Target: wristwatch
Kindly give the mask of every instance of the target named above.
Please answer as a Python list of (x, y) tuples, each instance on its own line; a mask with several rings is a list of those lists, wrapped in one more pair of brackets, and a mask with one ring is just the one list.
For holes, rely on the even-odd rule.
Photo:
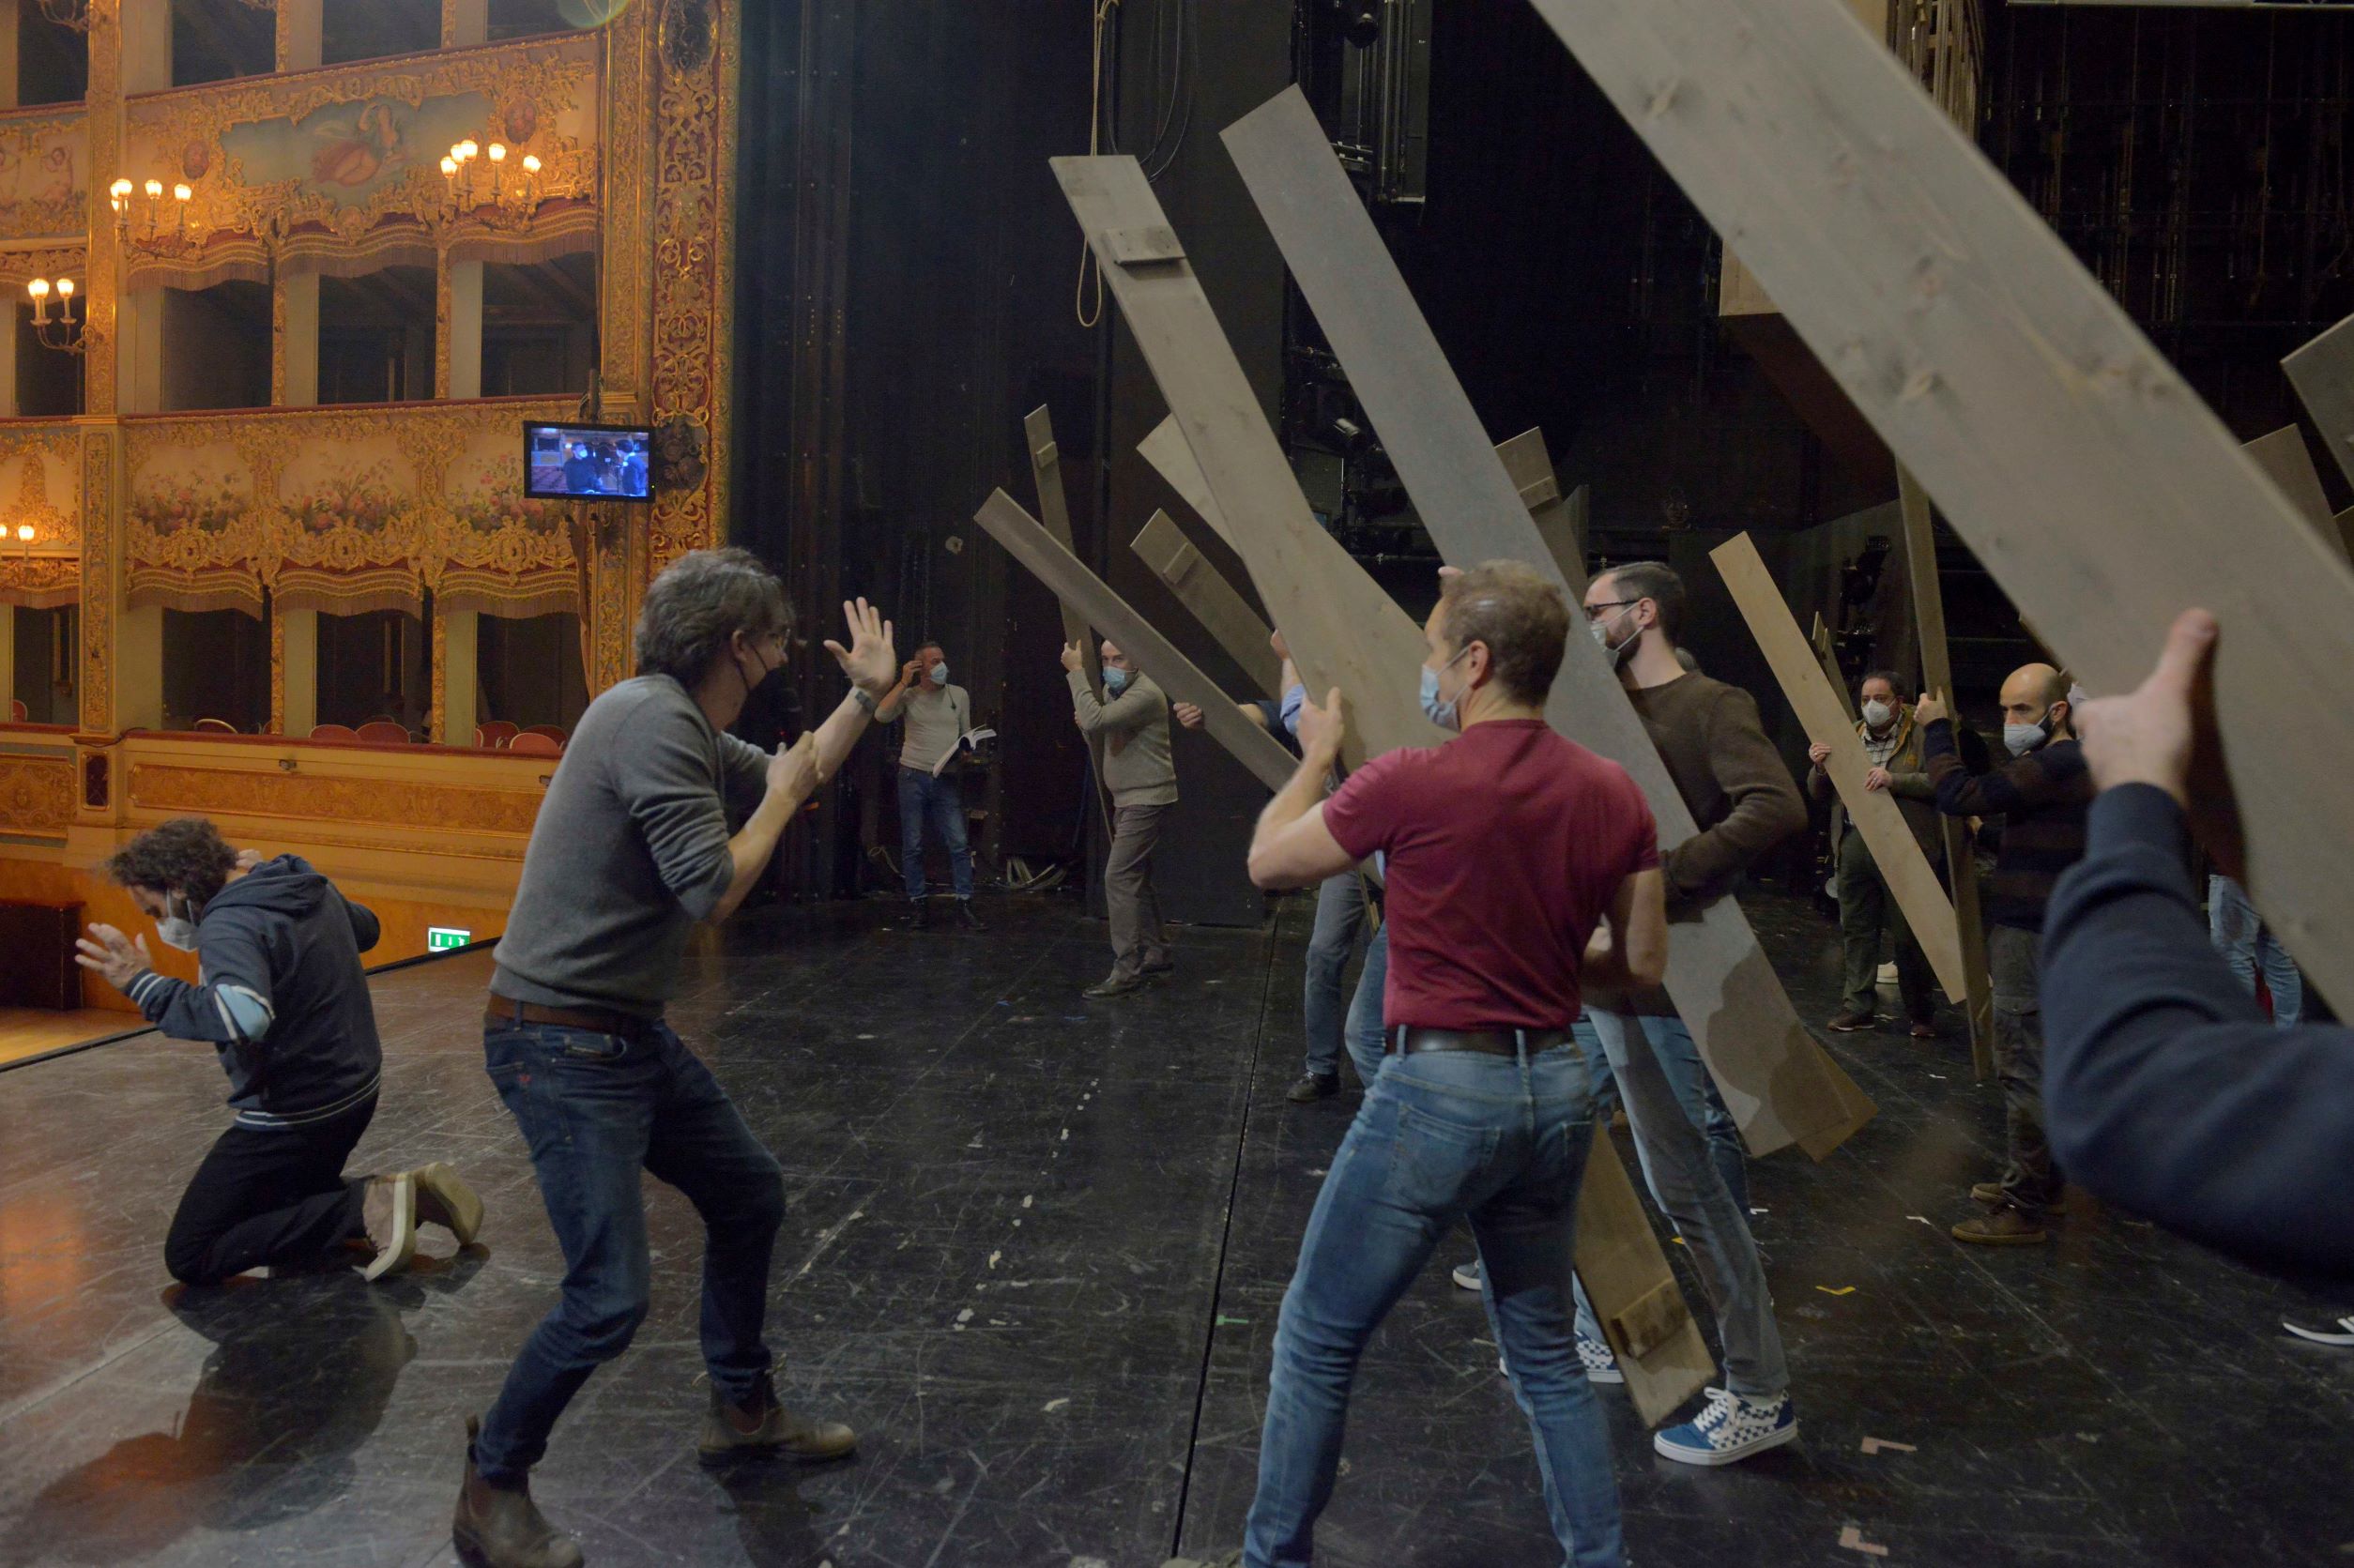
[(862, 687), (853, 686), (851, 695), (859, 707), (871, 717), (877, 713), (879, 707), (878, 700)]

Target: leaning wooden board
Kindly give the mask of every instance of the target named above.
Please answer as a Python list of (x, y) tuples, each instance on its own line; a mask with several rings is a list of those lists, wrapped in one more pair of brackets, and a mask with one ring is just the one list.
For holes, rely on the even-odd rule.
[[(1972, 830), (1966, 819), (1940, 814), (1948, 879), (1969, 990), (1964, 1003), (1975, 1076), (1982, 1080), (1993, 1075), (1993, 1020), (1991, 982)], [(1914, 608), (1923, 689), (1952, 702), (1950, 658), (1930, 499), (1901, 464), (1898, 472), (1904, 550)]]
[[(1317, 523), (1235, 358), (1135, 159), (1094, 157), (1056, 159), (1051, 164), (1133, 336), (1162, 389), (1203, 481), (1206, 518), (1227, 532), (1313, 692), (1339, 688), (1350, 694), (1351, 759), (1444, 738), (1409, 695), (1411, 677), (1427, 651), (1419, 631)], [(1577, 1239), (1578, 1265), (1598, 1318), (1636, 1328), (1641, 1350), (1621, 1359), (1630, 1396), (1645, 1420), (1657, 1424), (1708, 1381), (1714, 1367), (1641, 1205), (1617, 1200), (1608, 1182), (1618, 1163), (1605, 1141), (1597, 1139), (1585, 1181), (1606, 1183)]]
[(1865, 789), (1863, 781), (1872, 767), (1854, 722), (1842, 708), (1841, 690), (1829, 681), (1751, 540), (1744, 532), (1713, 550), (1711, 557), (1811, 741), (1830, 747), (1824, 768), (1847, 812), (1849, 830), (1861, 835), (1885, 883), (1949, 998), (1962, 1004), (1968, 994), (1951, 904), (1891, 793)]
[(1171, 698), (1201, 707), (1207, 731), (1272, 790), (1283, 787), (1296, 769), (1296, 760), (1267, 732), (1245, 719), (1215, 684), (1002, 491), (993, 492), (974, 520), (1058, 596), (1077, 607)]
[(2293, 423), (2244, 444), (2244, 449), (2319, 534), (2327, 544), (2345, 556), (2348, 547), (2328, 505), (2321, 481), (2300, 429)]
[(2339, 1012), (2354, 1009), (2354, 835), (2314, 830), (2346, 815), (2343, 758), (2354, 754), (2354, 568), (2321, 540), (2109, 295), (1892, 56), (1833, 0), (1531, 0), (1580, 63), (1770, 294), (1786, 318), (2053, 649), (2096, 692), (2132, 690), (2148, 671), (2171, 620), (2184, 606), (2206, 605), (2221, 618), (2215, 699), (2255, 903)]
[[(1502, 556), (1535, 564), (1579, 597), (1587, 586), (1583, 571), (1566, 568), (1528, 514), (1523, 487), (1506, 470), (1303, 93), (1293, 86), (1224, 130), (1222, 139), (1415, 506), (1420, 520), (1447, 560), (1461, 567)], [(1667, 989), (1752, 1150), (1763, 1154), (1796, 1140), (1819, 1156), (1856, 1130), (1860, 1095), (1799, 1019), (1736, 903), (1721, 898), (1672, 932)], [(1700, 830), (1605, 652), (1579, 636), (1569, 646), (1545, 710), (1552, 726), (1627, 769), (1650, 803), (1666, 851)]]
[(1270, 630), (1243, 597), (1195, 547), (1166, 511), (1155, 510), (1143, 530), (1131, 541), (1134, 551), (1245, 672), (1261, 693), (1278, 698), (1282, 695), (1281, 661), (1273, 649)]
[[(1059, 445), (1054, 438), (1048, 406), (1041, 405), (1025, 417), (1024, 429), (1040, 505), (1040, 519), (1049, 534), (1065, 551), (1076, 553), (1060, 464)], [(1064, 642), (1079, 644), (1088, 686), (1100, 702), (1104, 692), (1099, 647), (1087, 621), (1067, 601), (1060, 604)], [(1086, 741), (1091, 757), (1098, 812), (1108, 843), (1111, 832), (1112, 819), (1108, 784), (1106, 778), (1106, 748), (1101, 737), (1089, 737)]]
[(2283, 368), (2342, 475), (2354, 483), (2354, 316), (2349, 316), (2291, 353), (2282, 360)]

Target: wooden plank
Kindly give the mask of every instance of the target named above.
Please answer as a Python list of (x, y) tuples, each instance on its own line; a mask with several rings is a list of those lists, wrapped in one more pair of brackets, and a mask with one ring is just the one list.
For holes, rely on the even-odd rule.
[[(1076, 553), (1060, 464), (1059, 445), (1054, 438), (1048, 406), (1041, 405), (1025, 417), (1024, 430), (1040, 505), (1040, 520), (1050, 535), (1066, 552)], [(1099, 702), (1104, 697), (1100, 648), (1085, 617), (1065, 600), (1060, 603), (1064, 642), (1079, 644), (1088, 685)], [(1099, 818), (1107, 845), (1112, 832), (1112, 812), (1106, 772), (1106, 745), (1101, 736), (1084, 738), (1092, 764)]]
[(1846, 682), (1846, 677), (1838, 661), (1835, 635), (1817, 611), (1808, 640), (1831, 688), (1838, 695), (1843, 713), (1851, 724), (1861, 722)]
[(1533, 428), (1496, 446), (1495, 454), (1515, 490), (1572, 597), (1582, 594), (1588, 579), (1585, 568), (1585, 515), (1586, 487), (1582, 486), (1572, 495), (1564, 496), (1545, 446), (1541, 429)]
[[(1436, 545), (1453, 565), (1506, 556), (1536, 565), (1573, 592), (1585, 586), (1582, 570), (1573, 580), (1526, 513), (1522, 491), (1499, 458), (1302, 92), (1293, 86), (1226, 129), (1221, 137)], [(1667, 989), (1753, 1151), (1850, 1134), (1859, 1092), (1846, 1095), (1834, 1081), (1842, 1072), (1800, 1022), (1735, 900), (1720, 898), (1696, 921), (1679, 923), (1671, 943)], [(1665, 851), (1695, 835), (1699, 829), (1607, 655), (1588, 640), (1573, 638), (1549, 698), (1545, 716), (1554, 728), (1624, 767), (1644, 792)]]
[(1872, 766), (1857, 728), (1802, 632), (1750, 537), (1743, 532), (1710, 553), (1722, 577), (1811, 741), (1831, 748), (1824, 768), (1846, 810), (1850, 830), (1862, 835), (1888, 891), (1900, 907), (1949, 999), (1965, 1003), (1967, 990), (1953, 911), (1934, 870), (1920, 848), (1891, 793), (1865, 789), (1864, 779)]
[(1156, 510), (1131, 546), (1264, 695), (1282, 697), (1281, 662), (1271, 646), (1271, 631), (1243, 597), (1185, 537), (1181, 527), (1164, 511)]
[(1656, 1425), (1712, 1379), (1714, 1368), (1709, 1350), (1657, 1244), (1650, 1223), (1606, 1127), (1597, 1126), (1578, 1195), (1575, 1267), (1625, 1376), (1628, 1395), (1648, 1424)]
[(1139, 443), (1137, 450), (1230, 548), (1237, 542), (1173, 415), (1165, 419)]
[[(1975, 846), (1968, 821), (1940, 814), (1947, 875), (1967, 985), (1964, 1011), (1975, 1077), (1983, 1080), (1993, 1075), (1993, 1008), (1984, 921), (1978, 883)], [(1952, 707), (1952, 685), (1949, 650), (1930, 498), (1906, 468), (1898, 466), (1903, 543), (1914, 607), (1924, 691), (1939, 694)]]
[(1297, 769), (1296, 759), (1266, 731), (1246, 720), (1215, 684), (1014, 501), (1002, 490), (993, 492), (974, 520), (1057, 595), (1082, 608), (1092, 624), (1102, 628), (1120, 649), (1173, 699), (1200, 706), (1206, 730), (1271, 790), (1282, 788)]
[[(1249, 526), (1226, 530), (1312, 690), (1350, 693), (1350, 753), (1358, 759), (1403, 745), (1438, 743), (1445, 737), (1422, 715), (1404, 680), (1428, 651), (1419, 629), (1318, 524), (1189, 266), (1182, 263), (1126, 267), (1108, 258), (1102, 235), (1164, 221), (1157, 202), (1133, 158), (1060, 158), (1051, 164), (1141, 352), (1163, 390), (1209, 503), (1205, 520), (1249, 519)], [(1577, 1240), (1578, 1261), (1597, 1316), (1618, 1317), (1674, 1277), (1640, 1206), (1606, 1195)], [(1676, 1375), (1629, 1375), (1629, 1392), (1647, 1422), (1660, 1422), (1707, 1378), (1705, 1353)]]
[(2293, 423), (2245, 444), (2244, 449), (2298, 511), (2304, 516), (2330, 546), (2345, 556), (2347, 545), (2329, 507), (2320, 479), (2300, 429)]
[(2354, 316), (2350, 316), (2289, 354), (2281, 364), (2342, 476), (2354, 484)]
[(2354, 754), (2354, 569), (2292, 510), (2227, 431), (2061, 241), (1890, 55), (1831, 0), (1531, 0), (1583, 68), (1742, 260), (2026, 617), (2091, 690), (2137, 687), (2179, 609), (2203, 604), (2221, 618), (2215, 702), (2239, 822), (2204, 823), (2242, 842), (2254, 901), (2338, 1012), (2354, 1016), (2354, 835), (2314, 830), (2344, 816), (2343, 758)]

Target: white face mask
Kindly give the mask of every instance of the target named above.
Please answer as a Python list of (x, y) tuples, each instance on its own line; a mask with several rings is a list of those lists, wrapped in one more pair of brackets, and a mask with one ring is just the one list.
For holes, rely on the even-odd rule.
[(1894, 717), (1894, 710), (1889, 703), (1877, 699), (1871, 699), (1862, 704), (1862, 717), (1869, 727), (1875, 731), (1887, 728)]
[(2045, 743), (2049, 738), (2049, 733), (2042, 723), (2007, 723), (2003, 731), (2006, 748), (2014, 757), (2023, 756)]
[(945, 686), (948, 678), (949, 667), (944, 661), (936, 661), (929, 667), (929, 676), (934, 684)]
[(197, 945), (197, 913), (185, 898), (176, 894), (168, 894), (166, 914), (156, 921), (158, 937), (168, 946), (182, 951), (193, 951)]

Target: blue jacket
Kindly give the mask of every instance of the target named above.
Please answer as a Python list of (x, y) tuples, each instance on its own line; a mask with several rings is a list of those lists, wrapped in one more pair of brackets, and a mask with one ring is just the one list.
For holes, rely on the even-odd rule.
[(2046, 917), (2041, 963), (2045, 1043), (2044, 1095), (2049, 1142), (2069, 1176), (2102, 1197), (2251, 1265), (2315, 1282), (2354, 1279), (2354, 1029), (2331, 1025), (2273, 1029), (2212, 945), (2193, 888), (2187, 824), (2173, 799), (2153, 785), (2130, 785), (2104, 792), (2090, 809), (2086, 857), (2059, 881)]
[(148, 970), (125, 988), (148, 1020), (172, 1038), (212, 1043), (231, 1083), (229, 1102), (242, 1125), (266, 1130), (290, 1129), (341, 1114), (377, 1092), (382, 1055), (360, 954), (379, 940), (379, 921), (368, 908), (346, 901), (328, 879), (297, 856), (281, 856), (231, 882), (204, 907), (198, 924), (199, 982), (195, 985)]

